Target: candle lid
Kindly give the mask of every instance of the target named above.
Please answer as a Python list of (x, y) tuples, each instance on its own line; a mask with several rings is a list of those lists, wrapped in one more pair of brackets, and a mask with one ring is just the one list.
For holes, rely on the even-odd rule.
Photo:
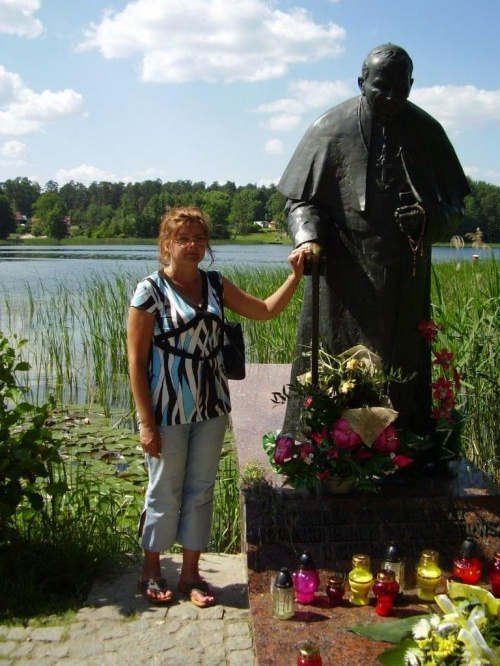
[(275, 582), (275, 587), (284, 589), (293, 587), (293, 583), (292, 578), (290, 572), (286, 567), (282, 567), (277, 575)]
[(329, 578), (328, 583), (330, 585), (339, 585), (344, 583), (344, 576), (343, 572), (332, 572)]
[(377, 581), (382, 582), (394, 582), (395, 580), (395, 574), (392, 570), (386, 569), (381, 569), (377, 574)]
[(397, 563), (401, 562), (401, 556), (394, 542), (391, 542), (388, 547), (386, 551), (385, 557), (385, 561), (393, 563)]
[(437, 551), (433, 550), (423, 550), (420, 557), (422, 563), (431, 563), (438, 564), (439, 560), (439, 554)]
[(317, 645), (312, 642), (308, 641), (299, 645), (300, 655), (306, 657), (315, 657), (319, 655), (319, 649)]
[(362, 567), (369, 568), (371, 563), (370, 556), (366, 554), (355, 554), (352, 558), (352, 566), (355, 567)]
[(474, 557), (476, 552), (476, 544), (472, 538), (468, 537), (468, 538), (464, 540), (460, 549), (460, 556), (468, 559)]
[(302, 570), (315, 570), (314, 562), (312, 556), (308, 551), (304, 551), (300, 557), (298, 564), (298, 568)]

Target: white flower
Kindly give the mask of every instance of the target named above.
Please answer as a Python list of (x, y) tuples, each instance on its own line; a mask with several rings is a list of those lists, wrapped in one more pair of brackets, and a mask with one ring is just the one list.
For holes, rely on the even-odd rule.
[(422, 619), (413, 625), (412, 630), (413, 637), (417, 640), (422, 640), (427, 638), (431, 630), (431, 625), (427, 619)]
[(404, 658), (404, 662), (405, 666), (423, 666), (425, 663), (425, 656), (422, 650), (418, 648), (409, 648), (405, 653)]

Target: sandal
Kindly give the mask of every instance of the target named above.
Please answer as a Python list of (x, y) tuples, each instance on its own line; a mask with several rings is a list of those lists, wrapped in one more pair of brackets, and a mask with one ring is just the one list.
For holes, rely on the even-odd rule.
[[(169, 589), (166, 580), (163, 578), (156, 578), (158, 579), (140, 580), (138, 582), (138, 589), (147, 601), (154, 604), (162, 605), (170, 603), (173, 599), (173, 595)], [(161, 592), (170, 592), (170, 596), (166, 598), (160, 599), (150, 595), (150, 591)]]
[(201, 581), (197, 583), (185, 583), (179, 580), (178, 587), (178, 591), (189, 597), (191, 602), (196, 606), (202, 608), (207, 608), (216, 604), (215, 598), (213, 601), (199, 601), (194, 595), (197, 593), (202, 596), (212, 596), (208, 583), (205, 581)]

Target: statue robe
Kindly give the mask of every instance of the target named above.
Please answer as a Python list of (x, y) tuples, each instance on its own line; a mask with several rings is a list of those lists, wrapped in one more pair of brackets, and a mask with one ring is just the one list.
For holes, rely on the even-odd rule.
[[(373, 120), (365, 97), (357, 97), (340, 104), (315, 121), (298, 146), (277, 188), (287, 197), (289, 231), (296, 246), (307, 241), (319, 242), (325, 254), (325, 273), (320, 279), (320, 342), (330, 353), (337, 354), (357, 344), (363, 344), (381, 356), (386, 369), (400, 370), (405, 377), (415, 374), (411, 381), (389, 384), (388, 393), (399, 416), (397, 424), (420, 434), (432, 433), (431, 408), (431, 360), (429, 344), (418, 333), (417, 326), (421, 319), (430, 319), (430, 276), (432, 243), (448, 240), (463, 214), (463, 199), (469, 192), (468, 183), (451, 144), (439, 122), (408, 101), (388, 130), (398, 145), (397, 164), (408, 194), (426, 210), (426, 222), (422, 250), (414, 257), (407, 235), (400, 230), (393, 213), (402, 203), (397, 188), (382, 194), (375, 183), (376, 161), (380, 154), (381, 129)], [(301, 355), (311, 347), (312, 299), (311, 278), (307, 278), (291, 380), (308, 369), (309, 360)], [(299, 417), (301, 406), (296, 397), (288, 402), (284, 430), (300, 436)]]

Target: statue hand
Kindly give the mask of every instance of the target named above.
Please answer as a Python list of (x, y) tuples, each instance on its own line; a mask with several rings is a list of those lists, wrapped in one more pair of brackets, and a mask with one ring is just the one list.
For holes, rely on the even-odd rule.
[(404, 206), (397, 208), (394, 214), (396, 220), (402, 232), (407, 235), (416, 240), (420, 237), (424, 230), (425, 218), (425, 210), (418, 204), (414, 204), (412, 205)]
[(321, 273), (323, 266), (323, 252), (322, 248), (318, 243), (313, 241), (309, 241), (301, 244), (297, 247), (302, 249), (305, 248), (309, 249), (309, 253), (305, 257), (304, 269), (303, 274), (306, 275), (312, 275), (312, 268), (314, 264), (318, 265)]

